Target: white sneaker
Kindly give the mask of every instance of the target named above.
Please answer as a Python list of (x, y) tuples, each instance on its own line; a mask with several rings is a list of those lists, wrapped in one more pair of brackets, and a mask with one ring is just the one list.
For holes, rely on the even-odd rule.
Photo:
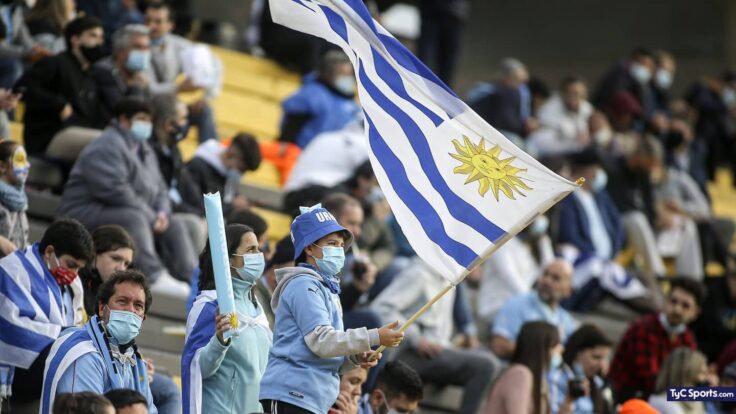
[(191, 291), (189, 284), (185, 282), (177, 280), (167, 272), (164, 271), (159, 273), (155, 282), (151, 284), (150, 288), (153, 294), (161, 294), (185, 300), (187, 299)]

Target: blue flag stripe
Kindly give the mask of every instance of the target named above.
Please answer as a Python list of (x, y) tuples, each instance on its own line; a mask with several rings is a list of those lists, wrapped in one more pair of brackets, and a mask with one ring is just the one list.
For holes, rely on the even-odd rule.
[(77, 331), (69, 336), (53, 356), (51, 361), (48, 365), (48, 369), (45, 371), (45, 375), (43, 389), (44, 391), (42, 397), (43, 401), (42, 406), (47, 408), (48, 412), (51, 412), (52, 407), (49, 406), (51, 393), (51, 387), (56, 376), (56, 371), (66, 355), (73, 347), (84, 341), (89, 339), (89, 338), (84, 329), (78, 329)]
[(216, 313), (216, 300), (202, 305), (203, 307), (189, 335), (186, 340), (181, 360), (182, 365), (181, 369), (182, 375), (181, 379), (182, 383), (183, 413), (188, 414), (191, 403), (191, 389), (193, 384), (191, 384), (191, 365), (197, 350), (207, 345), (215, 333), (215, 327), (214, 320)]
[(372, 47), (371, 50), (375, 64), (375, 68), (378, 75), (386, 84), (402, 98), (410, 103), (428, 117), (437, 127), (445, 121), (438, 115), (409, 95), (406, 89), (399, 73)]
[(14, 324), (8, 321), (4, 315), (0, 315), (0, 330), (2, 330), (2, 341), (13, 346), (37, 353), (38, 353), (45, 349), (49, 344), (53, 342), (55, 338), (51, 338), (37, 333), (33, 331)]
[(467, 268), (478, 256), (469, 247), (451, 238), (446, 232), (442, 221), (438, 213), (417, 189), (413, 186), (409, 180), (404, 166), (399, 159), (391, 150), (378, 132), (369, 116), (365, 113), (368, 130), (369, 143), (374, 154), (386, 173), (393, 189), (408, 209), (417, 219), (427, 237), (440, 247), (444, 252), (462, 266)]
[[(35, 319), (37, 315), (35, 310), (25, 293), (12, 277), (2, 268), (0, 268), (0, 290), (6, 298), (16, 305), (19, 309), (19, 316), (23, 317), (27, 317), (31, 319)], [(3, 333), (0, 337), (4, 337)]]
[[(57, 306), (61, 306), (61, 291), (55, 279), (43, 269), (41, 277), (37, 277), (38, 273), (26, 256), (26, 252), (18, 251), (18, 257), (28, 276), (31, 280), (31, 293), (34, 299), (46, 315), (49, 316), (51, 305), (49, 294), (52, 291), (56, 299)], [(40, 263), (44, 263), (37, 251), (39, 245), (35, 245), (31, 250), (33, 255), (37, 255)]]
[(348, 39), (347, 29), (345, 21), (339, 15), (329, 8), (321, 5), (319, 6), (322, 10), (327, 18), (329, 24), (332, 30), (336, 33), (347, 43)]
[[(421, 129), (412, 119), (378, 89), (369, 78), (365, 71), (362, 59), (359, 66), (359, 75), (362, 84), (372, 99), (390, 115), (399, 124), (406, 136), (413, 150), (421, 161), (422, 170), (437, 192), (441, 195), (451, 215), (457, 220), (466, 224), (487, 238), (489, 242), (494, 242), (504, 235), (505, 231), (484, 217), (476, 208), (453, 192), (440, 174), (426, 138)], [(388, 169), (386, 173), (390, 175), (392, 170)]]

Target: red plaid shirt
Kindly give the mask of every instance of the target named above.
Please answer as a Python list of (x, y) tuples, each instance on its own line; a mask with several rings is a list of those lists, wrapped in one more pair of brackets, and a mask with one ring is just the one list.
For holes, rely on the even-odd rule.
[(653, 390), (661, 365), (671, 351), (678, 347), (683, 346), (695, 350), (697, 346), (695, 338), (692, 332), (689, 328), (672, 340), (661, 325), (657, 314), (649, 314), (631, 324), (620, 341), (611, 364), (609, 374), (614, 391), (642, 391), (646, 398)]

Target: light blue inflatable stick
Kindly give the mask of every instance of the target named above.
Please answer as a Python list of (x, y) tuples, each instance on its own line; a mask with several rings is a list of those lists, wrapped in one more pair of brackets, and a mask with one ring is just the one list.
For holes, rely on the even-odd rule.
[(237, 330), (239, 322), (235, 308), (230, 268), (220, 194), (219, 192), (212, 194), (207, 194), (203, 195), (208, 229), (208, 236), (210, 245), (218, 305), (220, 314), (229, 315), (230, 321), (231, 329), (224, 333), (223, 337), (227, 339), (237, 335)]

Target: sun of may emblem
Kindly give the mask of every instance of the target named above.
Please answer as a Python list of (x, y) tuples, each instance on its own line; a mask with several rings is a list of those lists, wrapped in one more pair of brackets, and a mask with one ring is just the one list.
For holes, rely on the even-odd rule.
[(468, 137), (463, 136), (465, 146), (456, 139), (452, 141), (458, 154), (448, 153), (463, 164), (453, 169), (455, 174), (468, 174), (465, 184), (479, 181), (478, 193), (483, 197), (490, 189), (498, 202), (500, 193), (505, 194), (509, 199), (515, 200), (514, 192), (526, 196), (521, 190), (533, 190), (522, 181), (529, 179), (517, 175), (528, 170), (515, 167), (510, 164), (517, 158), (512, 156), (504, 159), (500, 159), (502, 149), (497, 145), (490, 149), (485, 150), (485, 142), (482, 137), (477, 145), (472, 143)]

